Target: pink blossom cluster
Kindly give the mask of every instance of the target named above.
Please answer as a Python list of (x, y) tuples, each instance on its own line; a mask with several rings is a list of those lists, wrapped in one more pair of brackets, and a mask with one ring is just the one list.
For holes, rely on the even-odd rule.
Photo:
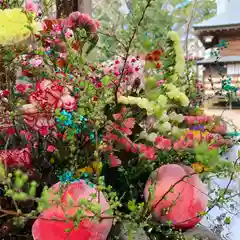
[(228, 139), (224, 139), (220, 134), (205, 133), (201, 134), (194, 134), (193, 132), (189, 131), (186, 135), (179, 140), (178, 140), (174, 142), (170, 139), (159, 136), (155, 139), (155, 146), (157, 149), (164, 150), (169, 150), (173, 149), (177, 151), (178, 150), (185, 150), (191, 148), (193, 148), (195, 143), (207, 142), (209, 144), (210, 148), (216, 148), (220, 147), (224, 145), (231, 145), (232, 142)]
[(25, 4), (25, 10), (29, 12), (36, 13), (34, 14), (39, 14), (40, 9), (39, 4), (35, 3), (31, 0), (27, 0)]
[(198, 80), (196, 80), (196, 88), (199, 90), (203, 90), (204, 87), (202, 83)]
[(201, 124), (211, 123), (211, 122), (215, 121), (215, 118), (212, 116), (207, 116), (204, 115), (200, 116), (186, 116), (185, 115), (184, 120), (188, 125)]
[(211, 128), (211, 132), (214, 133), (225, 134), (227, 131), (227, 126), (225, 122), (223, 121), (218, 122), (217, 118), (213, 116), (206, 116), (202, 115), (204, 116), (185, 116), (184, 120), (185, 120), (186, 123), (192, 127), (192, 126), (196, 125), (196, 127), (201, 127), (201, 125), (204, 129), (204, 126), (202, 125), (209, 124), (210, 124)]
[(195, 147), (194, 146), (194, 145), (199, 143), (204, 142), (208, 143), (210, 149), (212, 149), (220, 147), (224, 145), (231, 145), (232, 143), (229, 139), (225, 139), (221, 136), (222, 135), (209, 133), (205, 134), (201, 134), (195, 135), (193, 132), (189, 131), (185, 136), (173, 143), (173, 149), (177, 151), (178, 150), (184, 150)]
[(144, 60), (142, 60), (138, 57), (129, 56), (126, 62), (125, 67), (124, 65), (125, 61), (123, 58), (118, 58), (109, 64), (108, 63), (104, 69), (104, 74), (110, 74), (115, 76), (117, 80), (121, 77), (121, 87), (122, 93), (123, 93), (134, 88), (140, 89), (144, 88)]

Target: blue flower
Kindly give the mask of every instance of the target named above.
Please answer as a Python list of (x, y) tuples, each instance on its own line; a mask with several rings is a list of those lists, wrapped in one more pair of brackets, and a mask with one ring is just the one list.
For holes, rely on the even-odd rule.
[(50, 50), (46, 51), (45, 54), (50, 55), (52, 52), (51, 48)]
[(61, 111), (61, 116), (56, 118), (56, 121), (62, 125), (65, 126), (69, 126), (73, 124), (73, 118), (72, 113), (65, 111), (67, 110), (62, 110), (64, 111)]
[(85, 172), (81, 175), (81, 178), (89, 178), (89, 174)]
[[(95, 143), (96, 141), (95, 137), (95, 133), (96, 132), (92, 131), (89, 136), (92, 143)], [(101, 142), (102, 137), (101, 133), (99, 136), (98, 134), (98, 140), (100, 140)]]
[(205, 129), (203, 125), (197, 125), (190, 127), (190, 130), (203, 131), (205, 130), (203, 129)]
[(73, 177), (73, 173), (70, 171), (68, 171), (64, 173), (63, 174), (58, 176), (59, 180), (64, 183), (68, 182), (72, 183), (70, 182), (75, 182), (80, 180), (81, 179), (77, 179)]
[(95, 138), (95, 134), (96, 133), (92, 132), (90, 134), (90, 140), (94, 140)]
[(86, 184), (90, 186), (92, 188), (94, 188), (94, 184), (91, 182), (90, 182), (88, 178), (89, 178), (89, 174), (87, 173), (83, 173), (80, 178), (75, 178), (73, 177), (73, 173), (70, 171), (68, 171), (64, 173), (63, 174), (58, 176), (60, 182), (65, 183), (69, 183), (78, 182), (84, 180)]
[(87, 179), (86, 178), (85, 183), (92, 188), (94, 188), (94, 184), (92, 183)]
[(87, 118), (83, 117), (85, 116), (80, 116), (79, 118), (81, 122), (87, 122)]

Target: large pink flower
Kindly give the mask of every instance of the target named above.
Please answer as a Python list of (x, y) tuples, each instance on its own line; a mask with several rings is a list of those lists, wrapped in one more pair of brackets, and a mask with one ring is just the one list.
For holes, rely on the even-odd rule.
[(96, 33), (96, 32), (100, 25), (98, 21), (96, 21), (93, 19), (88, 15), (80, 12), (72, 12), (66, 20), (65, 19), (64, 26), (66, 28), (75, 29), (79, 27), (85, 28), (87, 30), (91, 33)]
[(19, 167), (30, 168), (32, 163), (31, 156), (30, 152), (28, 148), (22, 148), (24, 149), (20, 149), (4, 150), (0, 151), (0, 161), (2, 161), (2, 163), (7, 165), (9, 167)]
[(36, 91), (31, 94), (29, 100), (32, 104), (39, 105), (43, 108), (48, 109), (56, 109), (57, 107), (61, 107), (61, 104), (60, 97), (63, 95), (64, 87), (60, 85), (59, 84), (57, 81), (52, 81), (44, 79), (43, 80), (38, 83), (37, 82)]
[(40, 132), (43, 136), (47, 134), (55, 128), (55, 124), (54, 115), (57, 108), (62, 108), (68, 111), (73, 111), (76, 107), (76, 99), (70, 95), (70, 91), (72, 90), (71, 86), (62, 87), (58, 80), (52, 81), (44, 79), (37, 83), (36, 87), (36, 91), (31, 93), (29, 99), (30, 104), (27, 104), (22, 107), (24, 114), (24, 119), (25, 123), (33, 129)]
[[(197, 174), (194, 173), (193, 169), (187, 166), (182, 165), (182, 166), (174, 164), (167, 164), (169, 165), (164, 165), (157, 169), (155, 171), (149, 179), (146, 184), (144, 192), (145, 201), (150, 203), (152, 207), (152, 211), (157, 220), (161, 221), (163, 223), (170, 221), (176, 228), (185, 229), (189, 229), (194, 227), (201, 219), (200, 214), (206, 211), (208, 202), (208, 195), (207, 189), (200, 179)], [(154, 187), (153, 191), (154, 195), (150, 196), (151, 192), (150, 187)]]
[[(51, 201), (55, 198), (54, 194), (61, 192), (60, 187), (60, 183), (55, 184), (50, 190), (49, 202), (50, 204), (49, 208), (43, 211), (33, 225), (32, 230), (32, 235), (35, 240), (50, 240), (48, 239), (57, 240), (64, 239), (75, 240), (79, 239), (86, 240), (106, 240), (112, 225), (112, 221), (111, 216), (108, 215), (107, 211), (110, 207), (103, 194), (101, 191), (97, 193), (95, 186), (92, 187), (86, 184), (86, 181), (80, 180), (81, 181), (72, 183), (64, 189), (60, 199), (61, 203), (61, 207), (56, 205)], [(98, 203), (100, 210), (100, 215), (103, 219), (99, 222), (94, 219), (90, 219), (95, 215), (90, 211), (82, 205), (81, 207), (81, 200), (90, 201), (94, 204)], [(89, 218), (82, 219), (79, 224), (77, 229), (75, 229), (72, 221), (66, 221), (66, 215), (70, 216), (74, 216), (77, 211), (82, 211)], [(70, 198), (72, 199), (73, 205), (71, 206), (68, 204)], [(68, 229), (68, 228), (73, 230), (69, 233), (64, 230)], [(94, 194), (100, 195), (97, 198), (93, 197)], [(57, 218), (59, 221), (53, 220)]]
[(59, 81), (52, 81), (44, 79), (38, 83), (37, 86), (36, 91), (34, 92), (30, 95), (29, 100), (32, 104), (36, 105), (47, 111), (51, 110), (55, 110), (57, 108), (62, 108), (62, 107), (67, 110), (73, 110), (76, 103), (74, 97), (70, 96), (71, 87), (64, 87), (60, 85)]

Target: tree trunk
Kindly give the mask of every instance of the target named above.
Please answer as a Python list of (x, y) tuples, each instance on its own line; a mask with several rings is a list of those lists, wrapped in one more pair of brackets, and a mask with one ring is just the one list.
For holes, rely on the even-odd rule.
[(78, 0), (78, 11), (85, 13), (91, 16), (92, 14), (92, 0)]
[(56, 0), (57, 12), (57, 18), (65, 17), (69, 15), (71, 12), (78, 11), (91, 15), (92, 11), (92, 0)]

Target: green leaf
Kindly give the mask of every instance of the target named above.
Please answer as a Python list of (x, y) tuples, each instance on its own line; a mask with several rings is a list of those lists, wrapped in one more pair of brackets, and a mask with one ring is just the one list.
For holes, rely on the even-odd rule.
[(111, 81), (111, 78), (108, 76), (104, 76), (106, 77), (103, 77), (102, 81), (103, 85), (107, 86)]
[(133, 212), (137, 209), (136, 202), (135, 200), (132, 200), (128, 202), (128, 209)]
[(229, 225), (230, 223), (231, 225), (231, 218), (230, 217), (226, 217), (224, 221), (224, 223)]

